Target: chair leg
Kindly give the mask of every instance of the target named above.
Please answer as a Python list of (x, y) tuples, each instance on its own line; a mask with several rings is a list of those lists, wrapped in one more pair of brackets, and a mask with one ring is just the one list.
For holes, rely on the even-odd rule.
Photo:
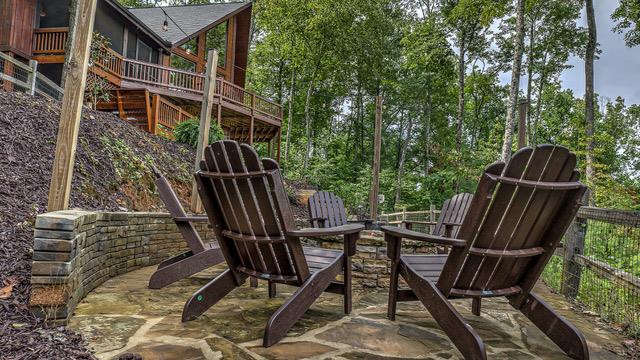
[(154, 289), (160, 289), (179, 280), (186, 278), (212, 266), (214, 266), (225, 260), (219, 249), (213, 249), (195, 254), (189, 254), (192, 252), (187, 252), (166, 260), (160, 264), (158, 268), (151, 277), (149, 281), (149, 288)]
[(572, 324), (552, 309), (543, 300), (533, 293), (529, 293), (528, 297), (524, 304), (519, 310), (526, 316), (542, 331), (569, 356), (575, 359), (589, 359), (589, 353), (587, 344), (585, 339), (581, 332)]
[(277, 293), (276, 283), (270, 280), (268, 282), (268, 292), (269, 298), (275, 298)]
[(487, 360), (485, 345), (477, 333), (471, 326), (466, 323), (464, 319), (434, 284), (424, 279), (403, 264), (402, 265), (401, 271), (405, 279), (418, 298), (461, 353), (465, 359), (478, 359)]
[(391, 266), (390, 279), (389, 293), (388, 306), (388, 317), (391, 321), (395, 321), (396, 312), (397, 306), (398, 284), (399, 261), (394, 261)]
[(344, 291), (343, 305), (345, 314), (350, 314), (352, 310), (352, 267), (351, 260), (350, 256), (344, 256), (344, 268), (343, 275), (344, 279), (343, 281), (344, 287), (343, 291)]
[(288, 331), (293, 325), (308, 309), (315, 301), (329, 286), (342, 269), (344, 257), (340, 256), (331, 264), (327, 267), (311, 275), (296, 291), (271, 317), (266, 326), (263, 341), (263, 346), (268, 347), (276, 343), (284, 337)]
[(476, 297), (472, 298), (472, 313), (477, 316), (480, 316), (481, 314), (481, 298), (479, 297)]
[[(195, 292), (185, 304), (182, 315), (182, 321), (184, 322), (194, 320), (234, 289), (239, 286), (231, 270), (228, 269)], [(247, 276), (243, 274), (238, 274), (239, 277), (243, 282)]]

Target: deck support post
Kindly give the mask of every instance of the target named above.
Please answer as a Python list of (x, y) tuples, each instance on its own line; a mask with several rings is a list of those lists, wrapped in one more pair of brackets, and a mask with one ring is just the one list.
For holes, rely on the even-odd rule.
[(254, 138), (254, 132), (255, 120), (254, 116), (255, 102), (255, 94), (252, 94), (251, 99), (251, 114), (250, 118), (249, 139), (249, 145), (253, 146)]
[(75, 31), (70, 40), (70, 50), (68, 54), (68, 67), (65, 73), (65, 82), (57, 140), (50, 187), (49, 191), (47, 212), (64, 210), (68, 208), (78, 135), (90, 53), (91, 34), (93, 29), (97, 0), (78, 0), (75, 15)]
[[(213, 102), (215, 93), (216, 81), (216, 72), (218, 60), (218, 50), (210, 50), (208, 56), (202, 105), (200, 117), (200, 123), (199, 134), (195, 165), (194, 167), (195, 171), (199, 171), (199, 165), (204, 157), (204, 151), (208, 144), (212, 112)], [(198, 195), (198, 187), (195, 178), (193, 181), (191, 197), (191, 211), (195, 213), (202, 213), (202, 204)]]
[(278, 128), (277, 143), (277, 161), (280, 162), (281, 158), (281, 144), (282, 128), (280, 127)]

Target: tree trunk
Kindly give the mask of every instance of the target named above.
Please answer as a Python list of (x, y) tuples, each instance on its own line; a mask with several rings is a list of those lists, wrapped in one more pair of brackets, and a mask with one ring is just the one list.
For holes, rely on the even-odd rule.
[(290, 141), (290, 135), (292, 130), (293, 116), (293, 99), (295, 79), (295, 67), (292, 67), (292, 71), (290, 87), (289, 92), (289, 101), (288, 118), (287, 131), (285, 143), (285, 158), (284, 156), (285, 164), (288, 160)]
[(406, 156), (406, 154), (411, 137), (412, 130), (413, 124), (413, 117), (409, 116), (407, 127), (406, 134), (400, 153), (400, 157), (398, 167), (397, 179), (396, 184), (395, 203), (396, 207), (401, 200), (402, 179), (404, 171), (404, 167)]
[(461, 36), (459, 47), (459, 63), (458, 86), (459, 90), (458, 107), (457, 119), (456, 136), (456, 150), (459, 154), (461, 150), (462, 138), (462, 128), (464, 119), (465, 101), (465, 73), (466, 67), (465, 58), (466, 46), (463, 33)]
[(308, 167), (309, 163), (309, 159), (311, 155), (312, 137), (310, 112), (309, 114), (311, 92), (313, 88), (315, 77), (315, 69), (311, 79), (306, 93), (305, 108), (304, 112), (306, 131), (307, 141), (304, 158), (303, 167), (305, 171)]
[[(533, 127), (532, 132), (532, 145), (535, 146), (538, 142), (537, 137), (538, 125), (541, 113), (542, 99), (544, 87), (546, 83), (547, 72), (545, 66), (543, 66), (539, 77), (537, 98), (536, 107), (536, 111), (534, 119)], [(541, 64), (545, 64), (547, 57), (547, 53), (546, 51), (542, 59)]]
[(528, 143), (532, 144), (531, 108), (532, 86), (533, 80), (534, 54), (533, 49), (535, 41), (535, 19), (532, 15), (531, 22), (529, 32), (529, 44), (528, 61), (527, 72), (528, 76), (527, 81), (527, 97), (526, 99), (528, 104), (527, 109), (526, 119), (527, 129)]
[(585, 59), (585, 111), (586, 133), (586, 164), (585, 179), (588, 186), (593, 186), (594, 176), (594, 156), (593, 152), (594, 146), (594, 114), (595, 110), (594, 71), (594, 60), (597, 43), (597, 35), (595, 17), (594, 13), (593, 0), (586, 0), (586, 9), (588, 28), (588, 40)]
[(514, 50), (512, 68), (512, 73), (509, 100), (508, 99), (507, 115), (502, 153), (502, 161), (506, 162), (511, 158), (513, 136), (515, 125), (515, 117), (518, 99), (522, 57), (523, 50), (524, 30), (524, 10), (525, 0), (517, 0), (517, 8), (516, 31), (514, 39)]
[[(69, 22), (68, 39), (65, 45), (65, 54), (70, 54), (71, 48), (72, 40), (75, 36), (76, 26), (76, 12), (77, 8), (78, 0), (71, 0), (69, 3)], [(70, 56), (66, 56), (64, 61), (61, 80), (61, 88), (65, 88), (66, 73), (69, 67), (69, 62), (72, 57)]]
[(427, 97), (427, 103), (425, 107), (425, 143), (424, 166), (424, 173), (425, 179), (429, 174), (429, 170), (430, 136), (430, 127), (432, 107), (432, 97), (430, 91)]

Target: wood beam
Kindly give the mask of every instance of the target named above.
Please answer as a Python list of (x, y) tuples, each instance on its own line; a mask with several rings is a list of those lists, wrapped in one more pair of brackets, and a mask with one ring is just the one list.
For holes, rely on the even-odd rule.
[(64, 96), (62, 102), (62, 108), (58, 132), (49, 195), (47, 212), (68, 209), (78, 135), (89, 60), (91, 36), (94, 22), (97, 0), (78, 0), (76, 9), (75, 26), (75, 31), (73, 36), (69, 38), (70, 47), (68, 67), (65, 76)]
[[(199, 165), (204, 157), (204, 151), (208, 144), (209, 134), (213, 103), (213, 98), (215, 93), (216, 77), (216, 71), (218, 60), (218, 52), (214, 50), (209, 51), (206, 72), (204, 93), (200, 117), (200, 125), (198, 142), (195, 165), (194, 167), (195, 171), (199, 171)], [(199, 214), (202, 210), (202, 204), (198, 194), (198, 188), (194, 177), (191, 198), (191, 211)]]

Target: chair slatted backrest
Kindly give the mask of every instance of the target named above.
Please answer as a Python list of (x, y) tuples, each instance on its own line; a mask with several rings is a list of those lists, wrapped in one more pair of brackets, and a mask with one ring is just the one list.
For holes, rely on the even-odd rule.
[[(168, 181), (155, 166), (152, 169), (155, 179), (155, 183), (160, 197), (169, 213), (174, 219), (187, 217), (187, 213), (186, 213), (173, 189)], [(198, 253), (205, 250), (205, 245), (191, 222), (185, 221), (176, 221), (177, 228), (187, 243), (190, 250), (194, 253)]]
[(586, 187), (578, 181), (579, 174), (575, 171), (576, 157), (564, 147), (542, 144), (534, 149), (526, 148), (519, 150), (505, 167), (504, 163), (496, 163), (488, 167), (482, 177), (458, 236), (467, 241), (466, 247), (452, 249), (437, 285), (447, 296), (518, 296), (519, 302), (528, 295), (579, 208), (579, 203)]
[(277, 162), (270, 159), (261, 160), (253, 148), (245, 144), (240, 145), (234, 141), (218, 141), (205, 149), (205, 156), (200, 165), (201, 169), (196, 175), (203, 204), (215, 231), (229, 267), (245, 274), (257, 277), (294, 283), (303, 281), (308, 277), (309, 272), (300, 241), (285, 236), (287, 231), (294, 230), (295, 226)]
[(348, 224), (347, 223), (346, 211), (344, 205), (343, 200), (332, 192), (320, 191), (312, 195), (308, 200), (308, 202), (311, 225), (316, 228), (329, 228)]
[(473, 194), (465, 193), (460, 193), (445, 201), (444, 203), (436, 224), (432, 232), (433, 235), (444, 236), (454, 238), (457, 236), (460, 226), (461, 226), (473, 197)]

